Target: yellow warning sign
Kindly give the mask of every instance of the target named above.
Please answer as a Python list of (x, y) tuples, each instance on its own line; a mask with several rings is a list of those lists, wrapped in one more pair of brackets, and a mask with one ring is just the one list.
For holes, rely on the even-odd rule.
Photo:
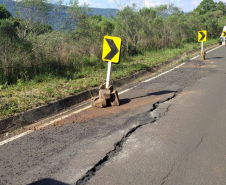
[(120, 56), (121, 44), (121, 38), (117, 37), (107, 36), (104, 37), (103, 45), (102, 60), (105, 61), (116, 63), (119, 63)]
[(222, 36), (225, 37), (226, 37), (226, 31), (223, 31)]
[(205, 42), (207, 39), (207, 31), (205, 30), (201, 30), (203, 31), (199, 31), (198, 34), (198, 42)]

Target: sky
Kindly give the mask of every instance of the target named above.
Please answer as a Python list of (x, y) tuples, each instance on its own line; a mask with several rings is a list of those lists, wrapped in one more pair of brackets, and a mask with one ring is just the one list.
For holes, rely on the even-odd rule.
[[(137, 7), (154, 7), (163, 4), (167, 4), (174, 3), (174, 5), (180, 8), (185, 12), (187, 12), (191, 11), (197, 7), (200, 3), (203, 0), (78, 0), (80, 5), (83, 5), (84, 3), (89, 4), (89, 7), (104, 8), (115, 8), (120, 9), (128, 5), (133, 5), (131, 4), (135, 3), (139, 6)], [(215, 2), (219, 2), (219, 0), (214, 0)], [(222, 0), (220, 1), (226, 2), (226, 0)], [(66, 2), (70, 0), (64, 0)]]

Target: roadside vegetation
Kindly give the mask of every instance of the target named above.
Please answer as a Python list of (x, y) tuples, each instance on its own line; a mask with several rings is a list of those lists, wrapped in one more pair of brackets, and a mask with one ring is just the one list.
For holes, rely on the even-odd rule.
[[(58, 29), (54, 29), (48, 24), (48, 19), (52, 16), (59, 16), (58, 12), (56, 7), (51, 6), (47, 0), (21, 0), (23, 8), (18, 8), (17, 17), (13, 17), (3, 5), (0, 5), (0, 119), (6, 117), (19, 113), (38, 106), (44, 105), (52, 101), (66, 97), (96, 86), (105, 82), (107, 64), (101, 60), (102, 48), (102, 44), (104, 35), (118, 36), (122, 38), (122, 42), (121, 61), (119, 65), (113, 65), (112, 79), (114, 80), (131, 74), (137, 71), (151, 67), (190, 50), (196, 49), (201, 46), (197, 41), (197, 32), (200, 30), (208, 30), (208, 40), (205, 44), (215, 43), (219, 37), (223, 27), (226, 23), (226, 8), (223, 2), (216, 3), (211, 0), (203, 0), (200, 4), (194, 11), (185, 14), (178, 8), (173, 5), (163, 5), (152, 8), (143, 8), (138, 10), (134, 4), (132, 7), (126, 7), (117, 13), (117, 16), (109, 19), (100, 15), (88, 16), (89, 7), (85, 6), (80, 8), (77, 1), (71, 1), (62, 25), (58, 25)], [(50, 11), (56, 13), (49, 15)]]

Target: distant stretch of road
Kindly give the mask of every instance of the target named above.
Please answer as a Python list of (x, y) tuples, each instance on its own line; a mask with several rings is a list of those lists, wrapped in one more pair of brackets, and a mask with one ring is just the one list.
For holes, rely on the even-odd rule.
[(120, 92), (121, 105), (117, 107), (109, 107), (102, 109), (88, 107), (84, 104), (83, 111), (73, 110), (71, 114), (58, 121), (53, 125), (42, 128), (11, 141), (0, 145), (0, 184), (21, 184), (56, 185), (78, 184), (113, 185), (117, 184), (168, 185), (201, 185), (226, 184), (226, 88), (226, 47), (222, 46), (208, 53), (204, 62), (196, 59), (188, 60), (169, 70), (135, 83), (125, 86)]

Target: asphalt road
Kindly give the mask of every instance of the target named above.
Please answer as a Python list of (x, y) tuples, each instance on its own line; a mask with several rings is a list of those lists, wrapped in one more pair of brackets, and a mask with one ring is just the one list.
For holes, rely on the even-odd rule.
[(201, 185), (226, 184), (226, 120), (226, 51), (226, 47), (224, 46), (207, 54), (207, 61), (189, 60), (182, 66), (150, 81), (144, 80), (129, 85), (120, 91), (132, 88), (132, 89), (120, 95), (121, 107), (109, 107), (104, 109), (90, 108), (60, 121), (51, 126), (43, 128), (0, 146), (0, 184), (48, 184), (52, 185), (81, 184), (96, 184), (100, 185), (113, 184), (149, 184), (157, 185), (196, 184)]

